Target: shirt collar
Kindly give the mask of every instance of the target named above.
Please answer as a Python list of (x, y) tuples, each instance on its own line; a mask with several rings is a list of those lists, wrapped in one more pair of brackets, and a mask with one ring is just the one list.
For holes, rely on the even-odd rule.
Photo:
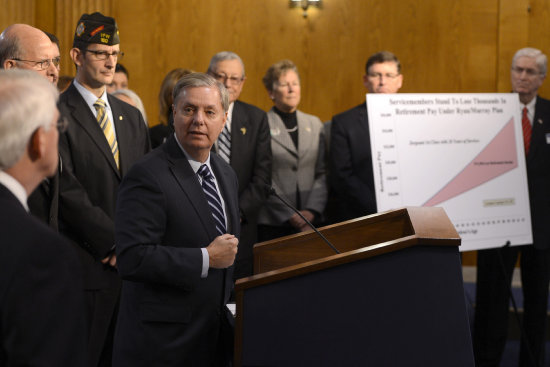
[(27, 212), (29, 211), (27, 200), (28, 199), (26, 191), (22, 185), (14, 178), (10, 175), (3, 171), (0, 171), (0, 184), (4, 185), (20, 202)]
[[(92, 92), (87, 89), (75, 79), (74, 84), (76, 88), (83, 98), (89, 107), (94, 113), (94, 115), (96, 110), (93, 104), (97, 101), (98, 97), (93, 94)], [(105, 103), (107, 110), (110, 110), (110, 107), (107, 95), (106, 89), (105, 87), (103, 94), (98, 98), (102, 99)]]
[(232, 115), (234, 106), (234, 102), (231, 102), (228, 109), (227, 118), (226, 124), (227, 128), (228, 131), (231, 132), (231, 127)]
[(205, 162), (202, 163), (198, 161), (193, 159), (185, 150), (178, 140), (175, 132), (174, 131), (174, 136), (175, 140), (179, 147), (186, 157), (194, 172), (196, 174), (201, 166), (205, 164), (207, 165), (211, 172), (213, 172), (213, 171), (210, 164), (210, 152)]

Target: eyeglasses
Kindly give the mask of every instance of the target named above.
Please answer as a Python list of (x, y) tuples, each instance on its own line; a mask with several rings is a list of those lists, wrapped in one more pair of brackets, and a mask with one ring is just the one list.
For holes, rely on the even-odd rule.
[(93, 57), (95, 60), (102, 61), (108, 59), (112, 55), (115, 59), (120, 60), (124, 57), (124, 52), (119, 51), (115, 51), (111, 53), (105, 51), (89, 50), (85, 50), (85, 52), (88, 52), (95, 56)]
[(60, 116), (57, 121), (56, 123), (56, 127), (60, 133), (63, 133), (67, 131), (68, 126), (69, 122), (68, 121), (65, 117), (61, 116)]
[(517, 67), (512, 67), (512, 71), (518, 75), (520, 75), (524, 72), (525, 72), (527, 76), (532, 77), (541, 74), (543, 74), (532, 68), (525, 68), (519, 67), (515, 66)]
[(372, 73), (368, 73), (368, 77), (372, 79), (386, 78), (387, 79), (394, 79), (398, 77), (399, 75), (400, 74), (388, 73), (384, 74), (376, 72), (370, 72)]
[(242, 82), (244, 78), (240, 77), (232, 76), (227, 76), (226, 74), (220, 73), (214, 73), (216, 72), (212, 73), (212, 76), (217, 80), (224, 83), (229, 80), (229, 84), (233, 84), (234, 85), (238, 84)]
[(46, 59), (38, 61), (30, 60), (25, 60), (17, 58), (13, 58), (12, 60), (23, 62), (34, 63), (34, 66), (38, 66), (39, 70), (44, 70), (49, 68), (52, 63), (58, 70), (60, 66), (60, 58), (59, 56), (51, 59)]

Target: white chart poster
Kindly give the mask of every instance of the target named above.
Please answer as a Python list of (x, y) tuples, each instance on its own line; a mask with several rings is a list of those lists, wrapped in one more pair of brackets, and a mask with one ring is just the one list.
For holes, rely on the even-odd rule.
[(367, 103), (378, 212), (408, 206), (436, 206), (443, 207), (462, 238), (461, 251), (465, 251), (502, 246), (508, 242), (512, 245), (532, 243), (531, 223), (519, 102), (517, 94), (367, 94)]

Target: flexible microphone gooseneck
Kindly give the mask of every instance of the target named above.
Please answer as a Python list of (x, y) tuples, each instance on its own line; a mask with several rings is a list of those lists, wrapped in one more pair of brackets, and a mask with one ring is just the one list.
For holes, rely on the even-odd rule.
[(336, 254), (340, 254), (340, 251), (326, 239), (326, 237), (308, 220), (302, 215), (303, 214), (285, 199), (279, 195), (273, 187), (269, 185), (266, 185), (267, 192), (271, 195), (273, 195), (276, 197), (284, 204), (300, 216), (309, 226), (311, 228), (320, 236), (323, 240)]

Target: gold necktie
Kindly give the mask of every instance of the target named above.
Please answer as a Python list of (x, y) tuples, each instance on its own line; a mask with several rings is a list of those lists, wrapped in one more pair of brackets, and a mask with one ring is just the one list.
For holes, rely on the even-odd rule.
[(106, 110), (106, 104), (102, 99), (98, 99), (94, 104), (97, 112), (97, 120), (106, 138), (111, 150), (115, 160), (118, 169), (119, 167), (119, 154), (118, 145), (114, 131), (114, 127), (112, 122), (110, 120)]

